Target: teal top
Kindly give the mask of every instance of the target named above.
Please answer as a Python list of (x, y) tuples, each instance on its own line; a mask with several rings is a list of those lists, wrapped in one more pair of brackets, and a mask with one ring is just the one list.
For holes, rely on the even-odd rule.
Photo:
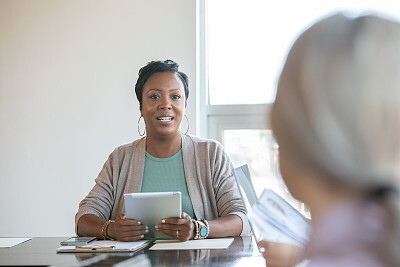
[(192, 204), (189, 195), (187, 187), (183, 164), (182, 154), (182, 150), (179, 150), (176, 154), (168, 158), (157, 158), (151, 155), (146, 150), (145, 155), (145, 160), (143, 178), (141, 192), (166, 192), (179, 191), (181, 192), (182, 206), (182, 211), (188, 214), (192, 218), (194, 218), (194, 213)]

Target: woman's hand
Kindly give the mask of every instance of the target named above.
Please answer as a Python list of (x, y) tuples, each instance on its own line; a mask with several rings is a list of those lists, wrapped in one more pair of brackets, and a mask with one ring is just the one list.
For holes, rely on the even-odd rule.
[(108, 228), (109, 236), (119, 241), (133, 241), (138, 240), (144, 238), (144, 234), (148, 233), (148, 229), (146, 225), (144, 225), (139, 221), (135, 219), (126, 219), (126, 215), (123, 213), (118, 217), (116, 218), (115, 222), (111, 223), (110, 227)]
[(194, 228), (194, 226), (189, 215), (184, 212), (182, 212), (182, 218), (167, 218), (163, 219), (161, 224), (157, 224), (156, 226), (156, 230), (166, 234), (181, 241), (186, 241), (192, 239), (194, 234), (193, 232)]
[(304, 248), (296, 245), (280, 243), (270, 242), (262, 240), (258, 244), (265, 249), (262, 256), (266, 259), (266, 265), (269, 267), (290, 267), (294, 266), (298, 263), (304, 259)]

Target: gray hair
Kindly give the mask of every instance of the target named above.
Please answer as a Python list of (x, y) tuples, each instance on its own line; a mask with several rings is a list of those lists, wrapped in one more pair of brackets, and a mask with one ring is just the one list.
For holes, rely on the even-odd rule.
[[(400, 23), (375, 15), (366, 15), (352, 18), (342, 14), (336, 14), (320, 21), (308, 29), (295, 42), (289, 53), (279, 79), (277, 95), (272, 114), (273, 131), (281, 149), (295, 159), (308, 166), (312, 166), (325, 173), (327, 178), (365, 189), (366, 193), (387, 188), (398, 192), (385, 198), (393, 204), (392, 208), (398, 213), (400, 180)], [(399, 221), (395, 221), (395, 230), (399, 234)]]

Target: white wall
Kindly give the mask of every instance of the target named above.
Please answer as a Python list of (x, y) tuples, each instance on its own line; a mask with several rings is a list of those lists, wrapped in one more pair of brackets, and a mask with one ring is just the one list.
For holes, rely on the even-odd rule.
[(191, 83), (191, 91), (187, 112), (191, 122), (191, 133), (195, 133), (196, 20), (196, 0), (190, 0), (117, 0), (35, 0), (0, 0), (0, 215), (0, 236), (70, 236), (74, 234), (74, 218), (79, 203), (94, 185), (94, 180), (108, 156), (116, 146), (130, 142), (139, 137), (137, 131), (137, 121), (140, 114), (134, 92), (134, 86), (139, 68), (151, 60), (170, 58), (176, 60), (189, 76)]

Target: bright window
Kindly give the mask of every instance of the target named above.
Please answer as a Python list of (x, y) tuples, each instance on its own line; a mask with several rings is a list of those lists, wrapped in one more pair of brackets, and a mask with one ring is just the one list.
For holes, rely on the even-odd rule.
[(294, 38), (306, 27), (322, 16), (338, 10), (350, 10), (354, 11), (373, 10), (384, 12), (396, 16), (400, 16), (400, 2), (395, 0), (336, 0), (330, 1), (308, 0), (301, 1), (285, 0), (277, 1), (255, 0), (213, 0), (206, 2), (206, 31), (207, 41), (206, 46), (208, 58), (207, 64), (208, 72), (209, 105), (253, 104), (270, 103), (274, 101), (276, 80), (286, 53)]
[(343, 9), (357, 14), (365, 10), (383, 12), (400, 19), (400, 0), (305, 0), (301, 1), (285, 0), (277, 1), (255, 0), (199, 0), (199, 66), (200, 104), (199, 121), (200, 135), (220, 141), (226, 149), (236, 167), (248, 163), (259, 194), (264, 187), (271, 188), (299, 208), (302, 204), (293, 200), (282, 182), (277, 161), (277, 147), (270, 130), (269, 114), (275, 95), (276, 82), (286, 54), (295, 38), (318, 18)]

